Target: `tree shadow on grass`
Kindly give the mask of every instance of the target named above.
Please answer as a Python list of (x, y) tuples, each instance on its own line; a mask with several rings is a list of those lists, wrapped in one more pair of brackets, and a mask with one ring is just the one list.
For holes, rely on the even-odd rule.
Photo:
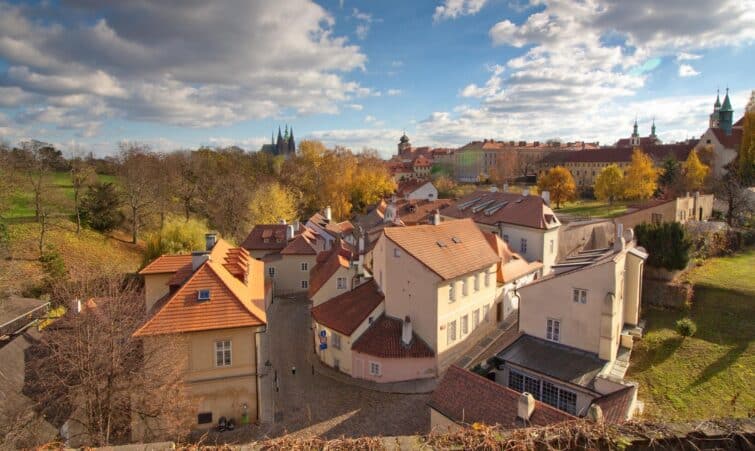
[(713, 377), (720, 373), (724, 372), (731, 367), (740, 356), (747, 350), (749, 343), (744, 341), (732, 348), (725, 354), (715, 361), (708, 365), (696, 379), (688, 388), (696, 387), (709, 381)]
[(681, 345), (683, 341), (682, 337), (678, 336), (672, 336), (661, 341), (646, 349), (643, 354), (644, 358), (640, 359), (636, 357), (633, 358), (631, 364), (634, 371), (643, 372), (654, 366), (661, 364), (674, 354)]

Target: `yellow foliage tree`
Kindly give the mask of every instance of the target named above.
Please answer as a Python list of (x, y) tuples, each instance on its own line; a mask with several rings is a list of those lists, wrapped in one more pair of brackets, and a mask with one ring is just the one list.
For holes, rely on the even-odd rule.
[(749, 186), (755, 181), (755, 111), (749, 111), (744, 114), (743, 133), (741, 143), (737, 158), (737, 163), (740, 179), (744, 185)]
[(624, 175), (622, 170), (615, 164), (611, 164), (603, 169), (598, 176), (595, 183), (594, 188), (595, 195), (600, 200), (605, 201), (607, 200), (611, 205), (614, 200), (619, 199), (623, 195), (624, 183)]
[(657, 187), (658, 172), (655, 168), (652, 159), (639, 148), (635, 148), (633, 152), (629, 168), (625, 171), (623, 197), (627, 199), (648, 199), (653, 195)]
[(690, 153), (684, 164), (684, 175), (686, 188), (690, 190), (700, 190), (704, 185), (709, 172), (709, 167), (700, 161), (696, 150), (693, 149)]
[(569, 170), (561, 166), (556, 166), (542, 175), (538, 181), (538, 188), (540, 192), (545, 191), (550, 191), (550, 200), (556, 203), (556, 208), (560, 208), (562, 202), (574, 199), (576, 195), (576, 184)]
[(270, 182), (258, 186), (252, 193), (249, 204), (250, 220), (252, 224), (277, 224), (280, 220), (293, 221), (297, 216), (295, 197), (292, 192), (277, 182)]

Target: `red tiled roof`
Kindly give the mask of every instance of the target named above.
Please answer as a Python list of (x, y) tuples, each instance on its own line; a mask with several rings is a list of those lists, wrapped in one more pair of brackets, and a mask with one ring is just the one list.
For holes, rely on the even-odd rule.
[(421, 358), (432, 357), (435, 355), (433, 350), (417, 335), (414, 332), (409, 346), (405, 346), (402, 341), (402, 321), (398, 319), (383, 315), (371, 325), (352, 346), (352, 350), (361, 353), (381, 358)]
[(310, 278), (308, 292), (310, 298), (316, 294), (320, 289), (336, 272), (340, 267), (348, 268), (352, 257), (352, 251), (342, 242), (336, 241), (331, 249), (317, 255), (317, 262), (314, 267), (310, 270)]
[(193, 273), (193, 269), (192, 264), (193, 263), (189, 262), (174, 273), (167, 283), (168, 287), (176, 287), (181, 286)]
[[(633, 147), (604, 147), (593, 150), (571, 151), (554, 152), (543, 158), (542, 163), (558, 164), (563, 163), (630, 163), (633, 151)], [(656, 162), (662, 161), (670, 156), (680, 161), (686, 160), (690, 152), (697, 144), (697, 140), (691, 140), (683, 143), (648, 145), (641, 146), (641, 149)]]
[(491, 247), (501, 258), (497, 270), (497, 282), (502, 283), (507, 283), (515, 280), (522, 276), (529, 274), (543, 267), (541, 262), (535, 262), (529, 263), (518, 254), (510, 250), (508, 244), (501, 239), (497, 234), (490, 232), (484, 232), (486, 238)]
[(311, 313), (315, 321), (346, 336), (350, 336), (368, 316), (384, 300), (384, 296), (378, 288), (376, 283), (373, 279), (368, 282), (312, 308)]
[(533, 195), (525, 196), (516, 193), (504, 192), (476, 191), (456, 201), (450, 206), (440, 211), (442, 216), (457, 218), (471, 218), (478, 223), (490, 225), (496, 225), (500, 223), (519, 225), (539, 229), (548, 229), (560, 225), (552, 210), (544, 202), (541, 197)]
[(325, 216), (318, 212), (312, 215), (309, 220), (323, 229), (329, 232), (334, 236), (338, 236), (349, 233), (353, 230), (353, 226), (350, 221), (344, 221), (340, 223), (337, 223), (333, 221), (328, 221)]
[(723, 129), (718, 128), (711, 129), (715, 136), (718, 141), (725, 147), (729, 149), (733, 149), (738, 151), (742, 141), (743, 133), (743, 128), (732, 128), (731, 134), (727, 135)]
[[(640, 147), (644, 147), (654, 145), (660, 142), (657, 138), (649, 137), (640, 137)], [(618, 140), (615, 146), (618, 147), (628, 147), (630, 148), (635, 147), (631, 143), (631, 138), (624, 138)]]
[[(264, 307), (265, 297), (264, 263), (254, 259), (243, 249), (230, 247), (223, 239), (217, 241), (208, 258), (175, 293), (170, 294), (164, 302), (159, 301), (160, 307), (153, 310), (153, 315), (133, 334), (137, 336), (154, 335), (262, 325), (266, 323), (266, 315)], [(248, 264), (249, 272), (246, 282), (239, 279), (236, 270)], [(210, 290), (210, 301), (197, 301), (198, 290)]]
[(317, 234), (307, 227), (302, 227), (302, 231), (298, 235), (288, 242), (285, 248), (280, 251), (280, 254), (285, 255), (316, 255), (315, 245), (314, 243), (317, 239)]
[(432, 184), (432, 182), (425, 180), (407, 180), (398, 184), (398, 187), (396, 193), (400, 196), (406, 196), (412, 193), (427, 184)]
[(471, 219), (444, 221), (437, 225), (420, 225), (408, 227), (400, 227), (386, 228), (384, 232), (385, 236), (411, 255), (424, 265), (443, 279), (447, 280), (496, 263), (501, 259), (493, 251), (481, 231)]
[[(432, 395), (428, 405), (453, 421), (468, 424), (478, 422), (490, 425), (499, 425), (505, 428), (518, 428), (526, 425), (518, 417), (518, 401), (521, 394), (509, 388), (474, 373), (462, 369), (456, 366), (451, 366), (446, 373)], [(536, 426), (543, 426), (578, 419), (576, 417), (536, 400), (535, 407), (527, 425)]]
[(744, 123), (744, 115), (738, 119), (733, 125), (733, 127), (743, 127)]
[(189, 254), (185, 255), (162, 255), (154, 260), (138, 273), (143, 275), (148, 274), (174, 273), (180, 269), (188, 263), (190, 264), (192, 259), (192, 255)]
[(634, 387), (628, 386), (617, 391), (603, 396), (594, 400), (593, 404), (600, 406), (603, 413), (604, 420), (609, 423), (620, 423), (627, 420), (634, 394)]
[(249, 251), (262, 250), (279, 251), (286, 247), (286, 232), (287, 224), (257, 224), (241, 244), (241, 247)]

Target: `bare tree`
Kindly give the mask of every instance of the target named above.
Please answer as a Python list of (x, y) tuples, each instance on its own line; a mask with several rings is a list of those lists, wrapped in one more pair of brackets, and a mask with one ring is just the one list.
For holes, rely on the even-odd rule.
[(120, 148), (120, 163), (119, 172), (125, 204), (129, 208), (132, 231), (132, 243), (137, 244), (139, 228), (155, 203), (155, 178), (160, 176), (157, 170), (157, 164), (155, 156), (151, 154), (148, 146), (137, 143), (121, 143)]
[(159, 337), (159, 345), (133, 337), (133, 333), (146, 319), (143, 297), (134, 284), (110, 276), (99, 279), (92, 278), (73, 284), (62, 284), (55, 287), (56, 297), (73, 300), (74, 306), (67, 315), (43, 331), (39, 343), (32, 348), (27, 391), (38, 403), (38, 409), (55, 426), (66, 424), (69, 441), (93, 446), (104, 446), (131, 441), (132, 427), (137, 424), (143, 440), (176, 439), (188, 432), (192, 418), (189, 399), (183, 379), (187, 353), (181, 337)]
[(34, 140), (22, 142), (19, 148), (15, 149), (14, 154), (14, 162), (16, 167), (24, 176), (34, 196), (35, 216), (35, 220), (39, 222), (42, 211), (42, 205), (45, 194), (48, 192), (49, 184), (48, 176), (52, 169), (52, 160), (49, 156), (56, 151), (50, 145)]
[(70, 168), (71, 179), (74, 197), (74, 206), (77, 226), (76, 233), (79, 234), (81, 229), (81, 221), (80, 202), (82, 190), (91, 184), (96, 180), (96, 174), (93, 166), (87, 162), (77, 150), (70, 161), (71, 169)]

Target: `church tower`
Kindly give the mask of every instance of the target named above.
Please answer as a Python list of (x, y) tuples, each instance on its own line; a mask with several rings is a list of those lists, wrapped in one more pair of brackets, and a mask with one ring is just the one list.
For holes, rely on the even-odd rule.
[(631, 146), (635, 147), (640, 145), (640, 137), (639, 137), (637, 120), (636, 118), (633, 127), (633, 132), (630, 138), (630, 142)]
[(724, 130), (726, 135), (731, 135), (733, 123), (733, 110), (730, 101), (729, 97), (728, 88), (727, 88), (725, 97), (723, 103), (720, 108), (718, 112), (719, 122), (719, 127)]
[(713, 112), (710, 116), (709, 123), (709, 128), (717, 128), (719, 125), (719, 111), (721, 107), (720, 94), (717, 90), (717, 96), (716, 100), (714, 104), (714, 108)]
[(411, 151), (411, 145), (409, 139), (406, 135), (405, 133), (400, 137), (400, 141), (398, 145), (398, 153), (399, 155), (403, 155)]
[(291, 127), (291, 128), (288, 140), (288, 146), (287, 153), (292, 155), (295, 154), (296, 150), (294, 136), (293, 131), (293, 127)]
[(653, 118), (650, 137), (654, 139), (656, 139), (657, 138), (656, 133), (656, 126)]

